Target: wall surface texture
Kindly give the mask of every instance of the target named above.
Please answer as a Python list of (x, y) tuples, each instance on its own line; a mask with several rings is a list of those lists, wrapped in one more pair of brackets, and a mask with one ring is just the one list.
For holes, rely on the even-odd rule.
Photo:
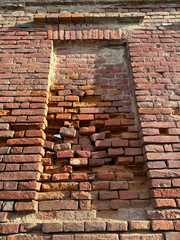
[(180, 65), (180, 3), (174, 0), (164, 1), (139, 0), (135, 1), (128, 0), (48, 1), (50, 0), (6, 1), (2, 0), (0, 4), (0, 240), (180, 240)]

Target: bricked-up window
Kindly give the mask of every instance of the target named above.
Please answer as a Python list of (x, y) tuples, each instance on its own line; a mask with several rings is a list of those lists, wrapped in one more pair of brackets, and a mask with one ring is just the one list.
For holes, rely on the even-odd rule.
[[(149, 196), (144, 189), (147, 189), (146, 182), (146, 178), (142, 171), (143, 159), (138, 126), (134, 104), (133, 90), (128, 63), (128, 57), (126, 44), (114, 41), (76, 41), (72, 42), (68, 41), (56, 41), (54, 47), (54, 62), (53, 76), (50, 89), (49, 106), (48, 114), (47, 118), (48, 122), (48, 128), (46, 129), (47, 139), (54, 142), (54, 150), (46, 150), (46, 155), (44, 161), (45, 168), (42, 177), (42, 191), (59, 191), (65, 194), (65, 198), (77, 201), (75, 208), (86, 209), (97, 209), (100, 217), (105, 217), (127, 219), (135, 219), (144, 214), (144, 207), (150, 206)], [(139, 208), (139, 214), (134, 214), (134, 208)], [(109, 216), (105, 210), (111, 210)]]

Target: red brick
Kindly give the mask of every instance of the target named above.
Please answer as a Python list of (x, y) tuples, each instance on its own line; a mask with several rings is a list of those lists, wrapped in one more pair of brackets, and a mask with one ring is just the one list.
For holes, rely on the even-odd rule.
[(179, 240), (180, 238), (180, 232), (166, 232), (165, 234), (166, 240), (173, 240), (171, 239), (175, 240)]
[(145, 240), (164, 240), (163, 235), (161, 234), (145, 234), (141, 233), (143, 234), (139, 233), (138, 234), (134, 233), (136, 234), (122, 234), (121, 236), (121, 240), (140, 240), (138, 239)]
[(85, 224), (85, 231), (88, 232), (102, 232), (106, 230), (106, 224), (105, 222), (95, 221), (86, 221)]
[(44, 144), (44, 148), (48, 149), (53, 150), (54, 146), (54, 142), (49, 141), (45, 141)]
[(140, 230), (150, 230), (150, 221), (141, 221), (133, 220), (131, 221), (130, 222), (130, 230), (134, 230), (132, 231), (137, 230), (135, 231)]
[(37, 231), (41, 230), (41, 224), (39, 223), (27, 222), (29, 223), (24, 222), (26, 223), (21, 223), (20, 228), (20, 232), (27, 233), (25, 232)]
[(94, 191), (99, 190), (109, 190), (109, 182), (107, 181), (103, 181), (99, 182), (93, 182), (92, 185), (92, 190), (96, 190)]
[(128, 140), (114, 139), (112, 141), (112, 147), (127, 147), (128, 145)]
[(0, 131), (0, 138), (13, 138), (14, 132), (15, 131)]
[(153, 231), (172, 230), (174, 229), (174, 226), (172, 221), (167, 221), (153, 220), (152, 223), (152, 229)]
[(0, 180), (11, 180), (9, 181), (14, 180), (34, 180), (38, 179), (39, 174), (36, 172), (25, 171), (21, 172), (20, 171), (18, 172), (6, 172), (0, 173)]
[(0, 233), (3, 234), (7, 235), (8, 234), (18, 233), (19, 228), (19, 224), (17, 223), (0, 223)]
[(7, 145), (11, 146), (22, 145), (27, 145), (31, 146), (32, 145), (43, 146), (44, 144), (44, 140), (40, 138), (23, 138), (21, 139), (8, 139), (7, 141)]
[(115, 180), (114, 173), (112, 172), (98, 172), (97, 175), (97, 180), (100, 181), (111, 181)]
[(137, 199), (138, 197), (138, 193), (137, 192), (129, 191), (121, 191), (119, 192), (120, 198), (121, 199)]
[(62, 234), (64, 235), (53, 235), (52, 240), (74, 240), (74, 235), (66, 235)]
[(104, 140), (105, 138), (105, 133), (93, 133), (95, 134), (91, 135), (91, 141), (93, 141), (93, 142), (97, 140)]
[(151, 191), (151, 195), (156, 198), (179, 198), (180, 196), (180, 189), (178, 188), (174, 189), (156, 189)]
[(56, 144), (54, 148), (55, 151), (60, 151), (71, 150), (71, 144), (69, 143), (64, 143), (60, 144)]
[(84, 223), (82, 222), (73, 221), (75, 222), (68, 221), (70, 222), (64, 222), (64, 232), (80, 232), (84, 231)]
[(41, 155), (10, 155), (12, 156), (8, 155), (10, 156), (6, 155), (8, 156), (4, 156), (4, 162), (40, 162), (42, 157)]
[(179, 142), (179, 137), (177, 136), (147, 136), (143, 138), (144, 142), (147, 143), (175, 143)]
[(76, 135), (76, 130), (70, 128), (66, 128), (65, 127), (61, 128), (59, 132), (62, 138), (63, 137), (75, 137)]
[(71, 158), (70, 161), (70, 165), (74, 166), (75, 167), (80, 167), (87, 166), (88, 162), (88, 159), (86, 158)]
[(89, 151), (78, 151), (80, 150), (76, 151), (77, 156), (80, 157), (85, 158), (89, 158), (91, 154), (91, 152)]
[(110, 182), (110, 190), (113, 190), (126, 189), (124, 190), (128, 189), (128, 183), (124, 181), (125, 182), (121, 181), (113, 181), (115, 182)]
[(91, 183), (87, 182), (81, 182), (79, 185), (80, 191), (87, 191), (91, 190)]
[(53, 174), (52, 179), (52, 181), (69, 181), (69, 175), (71, 174), (67, 173), (61, 173), (57, 174)]
[(105, 122), (105, 126), (120, 126), (120, 119), (109, 119), (111, 120), (106, 120)]
[(120, 181), (119, 180), (121, 181), (126, 180), (128, 181), (133, 179), (134, 177), (133, 173), (129, 172), (123, 172), (121, 173), (115, 173), (116, 179), (116, 180)]
[(37, 192), (33, 191), (2, 191), (4, 192), (0, 192), (0, 199), (11, 200), (16, 200), (31, 199), (36, 199), (37, 197)]
[(148, 153), (146, 154), (146, 158), (149, 160), (168, 160), (173, 159), (171, 160), (175, 159), (179, 159), (179, 155), (180, 156), (178, 152), (174, 152), (172, 153), (173, 152), (170, 152), (166, 153)]
[(97, 149), (103, 149), (111, 147), (111, 141), (109, 140), (97, 140), (95, 143), (96, 150)]
[(33, 212), (38, 210), (38, 203), (36, 202), (16, 202), (15, 205), (15, 211), (31, 211)]
[(85, 135), (90, 135), (94, 133), (95, 133), (96, 129), (95, 126), (92, 126), (88, 127), (81, 127), (80, 130), (80, 134)]
[(127, 231), (128, 227), (127, 222), (125, 221), (114, 221), (116, 222), (110, 221), (112, 222), (107, 222), (107, 231), (111, 231), (109, 232), (113, 231), (112, 232), (116, 231), (120, 232), (118, 231)]
[(72, 173), (71, 176), (71, 180), (74, 181), (87, 181), (87, 174), (85, 173)]
[(42, 154), (40, 155), (44, 156), (44, 152), (45, 154), (44, 149), (45, 148), (38, 146), (34, 147), (32, 146), (30, 147), (24, 147), (23, 152), (25, 154)]
[(105, 200), (118, 199), (118, 192), (116, 191), (103, 191), (99, 192), (99, 199), (101, 200)]
[(103, 158), (107, 157), (107, 153), (104, 149), (103, 151), (92, 152), (92, 158), (95, 159)]
[(27, 130), (25, 134), (27, 138), (28, 137), (34, 137), (41, 138), (45, 139), (45, 133), (41, 130)]
[(41, 201), (39, 204), (39, 211), (45, 211), (62, 210), (74, 210), (78, 209), (78, 202), (73, 200), (53, 200), (49, 201)]
[(47, 223), (43, 223), (42, 226), (42, 232), (46, 233), (50, 233), (61, 232), (63, 231), (63, 223), (51, 222)]
[(73, 158), (74, 156), (74, 151), (70, 150), (64, 150), (66, 151), (61, 151), (57, 152), (57, 158)]
[(142, 149), (140, 148), (125, 148), (125, 155), (141, 155), (142, 153)]
[(108, 151), (108, 156), (111, 157), (116, 157), (120, 155), (124, 154), (124, 152), (123, 148), (119, 148), (113, 149), (114, 148), (109, 148)]

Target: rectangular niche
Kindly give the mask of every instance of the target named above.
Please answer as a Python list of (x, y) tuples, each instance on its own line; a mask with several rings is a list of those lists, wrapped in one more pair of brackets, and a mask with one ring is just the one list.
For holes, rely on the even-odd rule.
[[(54, 149), (46, 151), (46, 157), (51, 159), (51, 164), (45, 164), (44, 175), (48, 176), (44, 183), (42, 179), (42, 191), (46, 192), (51, 191), (70, 192), (67, 198), (78, 202), (78, 209), (84, 210), (91, 209), (97, 210), (98, 216), (103, 218), (108, 217), (107, 209), (112, 218), (128, 219), (129, 218), (135, 219), (144, 216), (144, 207), (150, 207), (150, 201), (147, 194), (146, 178), (142, 170), (143, 164), (143, 158), (136, 115), (132, 83), (128, 63), (128, 56), (125, 42), (115, 41), (58, 41), (54, 43), (54, 61), (51, 70), (51, 80), (48, 115), (48, 126), (46, 130), (47, 140), (53, 141), (55, 145)], [(139, 209), (139, 215), (135, 214), (137, 206)], [(125, 213), (122, 212), (126, 209)]]

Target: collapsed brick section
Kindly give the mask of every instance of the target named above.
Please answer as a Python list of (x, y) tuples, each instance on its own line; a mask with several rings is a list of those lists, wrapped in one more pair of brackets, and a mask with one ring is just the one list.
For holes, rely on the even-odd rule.
[[(86, 209), (106, 210), (133, 207), (131, 208), (150, 206), (149, 196), (147, 192), (146, 179), (142, 171), (143, 159), (138, 125), (134, 108), (134, 99), (132, 95), (132, 87), (128, 65), (127, 52), (126, 47), (118, 43), (93, 41), (94, 42), (61, 42), (61, 44), (55, 46), (56, 61), (55, 68), (55, 76), (52, 83), (50, 92), (48, 114), (47, 119), (49, 123), (46, 131), (47, 139), (49, 142), (45, 156), (43, 159), (44, 173), (41, 178), (43, 192), (52, 191), (61, 191), (66, 193), (65, 198), (75, 200), (72, 204), (64, 207), (66, 209)], [(48, 206), (40, 202), (40, 210), (46, 210), (51, 209), (53, 202), (49, 202)], [(46, 194), (42, 194), (44, 201)], [(79, 201), (79, 205), (75, 203)]]

